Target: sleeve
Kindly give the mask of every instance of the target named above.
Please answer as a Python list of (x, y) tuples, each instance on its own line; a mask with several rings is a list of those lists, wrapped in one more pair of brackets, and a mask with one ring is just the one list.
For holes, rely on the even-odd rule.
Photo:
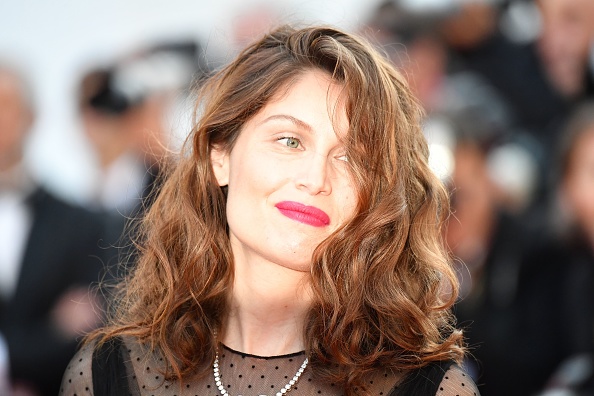
[(92, 366), (92, 360), (94, 348), (94, 344), (86, 344), (76, 353), (69, 363), (63, 376), (60, 388), (60, 396), (86, 396), (93, 395)]
[(476, 385), (469, 375), (464, 372), (458, 365), (452, 365), (445, 373), (438, 387), (436, 396), (478, 396), (480, 394)]

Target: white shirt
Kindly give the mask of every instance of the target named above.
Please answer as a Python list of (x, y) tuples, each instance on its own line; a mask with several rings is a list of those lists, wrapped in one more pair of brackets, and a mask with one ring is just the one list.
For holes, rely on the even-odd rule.
[(103, 174), (96, 187), (96, 197), (98, 206), (104, 209), (113, 210), (125, 215), (129, 215), (137, 207), (141, 200), (147, 177), (147, 170), (143, 163), (131, 154), (121, 156), (109, 166), (109, 167)]
[(33, 219), (31, 209), (26, 202), (27, 197), (33, 189), (33, 182), (26, 175), (22, 169), (15, 169), (8, 175), (2, 175), (0, 186), (0, 298), (9, 299), (14, 293), (17, 285), (24, 254)]

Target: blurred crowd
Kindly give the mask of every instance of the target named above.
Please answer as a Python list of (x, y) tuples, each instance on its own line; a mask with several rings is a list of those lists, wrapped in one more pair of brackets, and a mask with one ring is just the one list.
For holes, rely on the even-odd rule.
[(460, 326), (464, 329), (471, 353), (465, 364), (484, 395), (594, 395), (594, 312), (594, 3), (590, 0), (540, 0), (431, 2), (431, 7), (412, 0), (384, 1), (362, 29), (406, 75), (426, 111), (425, 130), (431, 151), (430, 164), (450, 189), (452, 212), (444, 232), (461, 280), (460, 298), (454, 310)]
[(166, 166), (179, 144), (173, 139), (172, 128), (180, 120), (172, 121), (182, 110), (190, 112), (191, 85), (207, 70), (199, 43), (174, 41), (151, 46), (104, 64), (94, 65), (79, 76), (76, 102), (81, 131), (92, 147), (98, 171), (93, 176), (93, 193), (84, 205), (67, 202), (47, 188), (41, 180), (36, 180), (24, 160), (24, 152), (32, 125), (35, 121), (35, 108), (31, 98), (33, 90), (18, 69), (6, 62), (0, 64), (0, 385), (0, 395), (33, 396), (58, 394), (61, 377), (83, 334), (101, 324), (109, 307), (109, 286), (124, 273), (134, 257), (134, 225), (154, 197), (160, 183), (161, 168)]
[[(454, 309), (471, 351), (465, 364), (484, 395), (594, 395), (594, 0), (444, 0), (438, 1), (384, 0), (371, 13), (358, 29), (404, 73), (425, 110), (424, 130), (431, 150), (430, 164), (450, 190), (452, 213), (443, 232), (461, 280), (460, 298)], [(93, 149), (98, 170), (93, 181), (93, 193), (85, 203), (75, 205), (56, 195), (29, 171), (22, 157), (35, 116), (34, 91), (26, 76), (8, 61), (0, 62), (0, 395), (57, 395), (60, 379), (82, 335), (100, 324), (109, 308), (109, 283), (121, 276), (134, 261), (134, 220), (140, 218), (158, 191), (164, 170), (180, 149), (173, 132), (176, 117), (193, 112), (193, 89), (210, 70), (200, 43), (175, 41), (151, 46), (111, 61), (91, 66), (77, 77), (77, 113), (83, 134)], [(238, 46), (280, 19), (275, 9), (262, 7), (237, 19), (235, 40)]]

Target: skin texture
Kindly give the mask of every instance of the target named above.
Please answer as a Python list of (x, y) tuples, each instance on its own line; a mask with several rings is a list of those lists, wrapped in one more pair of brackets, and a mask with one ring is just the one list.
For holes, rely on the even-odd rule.
[[(212, 157), (216, 176), (220, 185), (228, 185), (227, 218), (236, 271), (233, 295), (233, 306), (227, 334), (232, 335), (226, 341), (227, 345), (243, 351), (261, 350), (257, 345), (262, 342), (273, 353), (286, 353), (303, 349), (300, 324), (310, 302), (307, 283), (313, 249), (355, 213), (356, 193), (348, 171), (348, 165), (339, 137), (347, 133), (348, 124), (344, 106), (339, 99), (340, 87), (321, 71), (309, 71), (272, 101), (246, 123), (230, 153), (214, 150)], [(284, 214), (276, 205), (287, 201), (315, 207), (326, 213), (330, 219), (329, 224), (320, 226), (298, 220), (288, 212)], [(261, 329), (274, 326), (278, 328), (269, 335)], [(278, 343), (270, 342), (270, 338), (279, 338)], [(257, 324), (262, 320), (269, 325)], [(278, 331), (279, 326), (287, 331)]]

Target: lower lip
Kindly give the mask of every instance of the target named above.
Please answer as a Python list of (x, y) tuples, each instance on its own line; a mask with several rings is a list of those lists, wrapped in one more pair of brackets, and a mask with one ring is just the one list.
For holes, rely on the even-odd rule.
[(316, 227), (324, 227), (330, 224), (330, 218), (326, 213), (317, 208), (300, 204), (295, 202), (281, 202), (274, 206), (283, 214), (283, 215), (298, 222)]

